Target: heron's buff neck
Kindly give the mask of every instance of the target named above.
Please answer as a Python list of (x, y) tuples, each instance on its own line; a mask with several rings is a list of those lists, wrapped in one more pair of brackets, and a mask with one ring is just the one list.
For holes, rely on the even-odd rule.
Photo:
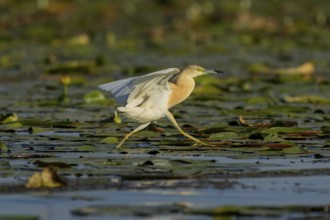
[(186, 74), (181, 74), (177, 76), (174, 81), (170, 82), (169, 83), (170, 88), (172, 91), (168, 103), (168, 108), (170, 108), (180, 103), (189, 97), (195, 86), (195, 82), (193, 78), (190, 76)]

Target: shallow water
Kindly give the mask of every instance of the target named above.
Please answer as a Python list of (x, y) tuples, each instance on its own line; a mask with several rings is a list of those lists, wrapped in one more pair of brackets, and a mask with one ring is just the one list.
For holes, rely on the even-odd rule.
[[(54, 1), (48, 6), (33, 5), (27, 1), (18, 5), (4, 2), (0, 7), (9, 13), (2, 17), (0, 30), (0, 218), (11, 219), (266, 219), (329, 218), (330, 190), (330, 90), (329, 71), (330, 47), (327, 2), (302, 0), (299, 8), (291, 1), (214, 1), (191, 4), (189, 0), (178, 3), (174, 1), (159, 1), (142, 5), (135, 1), (111, 3), (100, 1), (87, 4), (66, 1)], [(224, 75), (196, 77), (196, 87), (192, 95), (183, 103), (170, 110), (186, 132), (211, 145), (199, 148), (181, 135), (164, 118), (156, 122), (163, 134), (150, 128), (133, 135), (120, 150), (114, 148), (120, 139), (138, 124), (123, 118), (121, 124), (113, 118), (113, 112), (117, 105), (110, 95), (97, 90), (97, 85), (170, 67), (180, 68), (193, 62), (205, 67), (223, 70)], [(28, 178), (47, 167), (54, 167), (67, 184), (57, 189), (31, 189), (24, 187)], [(69, 77), (68, 94), (64, 95), (63, 76)], [(157, 18), (150, 11), (157, 12)]]
[[(110, 210), (111, 206), (120, 209), (124, 209), (133, 206), (165, 206), (171, 204), (183, 204), (187, 206), (191, 209), (205, 210), (223, 206), (239, 206), (244, 207), (248, 206), (267, 207), (289, 207), (294, 205), (298, 207), (321, 206), (325, 207), (330, 204), (330, 176), (297, 176), (295, 177), (279, 177), (226, 179), (226, 181), (234, 183), (234, 186), (227, 189), (216, 189), (211, 187), (203, 189), (185, 188), (168, 189), (150, 188), (142, 190), (127, 190), (123, 189), (119, 190), (100, 190), (68, 192), (39, 192), (23, 194), (9, 194), (0, 196), (0, 213), (3, 215), (9, 215), (13, 214), (27, 216), (36, 216), (40, 219), (80, 219), (79, 214), (75, 214), (74, 210), (81, 210), (80, 214), (85, 213), (84, 219), (107, 219), (111, 216), (115, 216), (116, 219), (141, 219), (134, 211), (120, 214)], [(171, 218), (190, 219), (191, 217), (205, 219), (213, 219), (207, 215), (192, 215), (182, 211), (178, 213), (165, 213), (162, 215), (155, 213), (150, 214), (150, 219), (160, 218), (167, 219)], [(282, 213), (277, 213), (279, 218), (286, 219), (284, 218), (304, 216), (304, 213), (284, 212)], [(327, 216), (326, 210), (322, 213), (310, 213), (309, 216)], [(108, 206), (108, 211), (101, 209)], [(217, 179), (212, 179), (213, 181), (224, 181)], [(89, 211), (88, 207), (92, 207)], [(96, 208), (100, 208), (98, 212)]]

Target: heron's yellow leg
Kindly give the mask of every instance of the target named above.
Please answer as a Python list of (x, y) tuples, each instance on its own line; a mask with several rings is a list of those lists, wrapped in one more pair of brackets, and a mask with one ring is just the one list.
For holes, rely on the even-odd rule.
[(192, 140), (201, 145), (207, 145), (207, 144), (188, 134), (182, 130), (176, 121), (173, 115), (168, 111), (167, 110), (166, 115), (167, 117), (177, 130), (183, 135)]
[(121, 141), (116, 147), (116, 148), (120, 148), (123, 143), (132, 135), (137, 132), (143, 129), (148, 126), (151, 122), (148, 122), (140, 125), (132, 131), (126, 135), (125, 136)]

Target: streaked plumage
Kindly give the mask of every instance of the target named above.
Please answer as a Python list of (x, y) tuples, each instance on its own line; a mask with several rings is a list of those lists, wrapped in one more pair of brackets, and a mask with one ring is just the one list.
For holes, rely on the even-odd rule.
[(110, 92), (118, 103), (125, 106), (118, 107), (117, 110), (125, 116), (142, 124), (125, 137), (117, 146), (118, 149), (130, 135), (144, 128), (154, 121), (166, 116), (182, 134), (200, 144), (205, 145), (204, 143), (186, 133), (179, 127), (174, 118), (168, 109), (183, 101), (190, 95), (194, 88), (195, 84), (193, 78), (197, 76), (209, 73), (215, 73), (218, 71), (210, 71), (196, 65), (191, 65), (181, 70), (174, 68), (166, 69), (140, 76), (121, 80), (100, 85), (99, 88)]

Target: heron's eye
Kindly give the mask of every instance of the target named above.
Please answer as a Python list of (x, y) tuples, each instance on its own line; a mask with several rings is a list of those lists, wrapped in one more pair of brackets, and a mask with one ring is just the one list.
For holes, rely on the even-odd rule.
[(205, 69), (201, 67), (196, 67), (196, 71), (199, 72), (205, 72)]

